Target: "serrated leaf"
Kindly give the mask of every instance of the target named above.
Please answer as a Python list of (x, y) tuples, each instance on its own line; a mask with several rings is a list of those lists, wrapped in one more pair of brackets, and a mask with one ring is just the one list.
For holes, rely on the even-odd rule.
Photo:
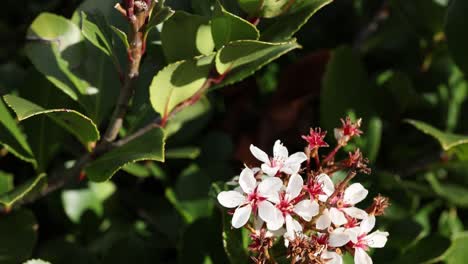
[(249, 40), (241, 40), (232, 42), (223, 47), (216, 55), (216, 68), (219, 74), (227, 74), (222, 82), (212, 87), (214, 89), (240, 81), (249, 76), (267, 64), (292, 50), (300, 47), (295, 40), (281, 43), (271, 43)]
[(275, 18), (272, 24), (267, 27), (262, 33), (261, 39), (265, 41), (273, 42), (282, 41), (289, 39), (312, 17), (315, 13), (325, 6), (331, 3), (333, 0), (308, 0), (310, 1), (305, 1), (302, 5), (282, 16)]
[(0, 100), (0, 144), (6, 148), (10, 152), (19, 158), (23, 160), (34, 164), (36, 163), (32, 153), (31, 149), (26, 140), (26, 138), (20, 129), (17, 125), (17, 122), (13, 119), (3, 101), (4, 100)]
[(3, 207), (7, 208), (11, 208), (15, 203), (20, 201), (28, 197), (28, 194), (32, 193), (40, 189), (41, 186), (47, 175), (43, 173), (39, 175), (35, 178), (28, 181), (16, 187), (12, 190), (4, 194), (0, 195), (0, 203)]
[[(202, 97), (199, 101), (189, 107), (186, 108), (174, 115), (168, 122), (165, 128), (165, 130), (167, 137), (170, 137), (179, 131), (185, 124), (190, 123), (190, 121), (202, 119), (202, 118), (207, 116), (211, 108), (210, 101), (206, 97)], [(185, 128), (183, 137), (186, 138), (186, 134), (187, 130)]]
[(14, 264), (21, 263), (31, 257), (31, 255), (37, 240), (37, 230), (38, 226), (35, 217), (31, 211), (22, 209), (0, 217), (0, 232), (2, 235), (0, 238), (0, 260), (2, 264)]
[(171, 18), (164, 23), (161, 35), (162, 46), (166, 58), (168, 62), (173, 62), (186, 59), (190, 59), (199, 55), (208, 55), (214, 50), (214, 43), (212, 38), (210, 22), (207, 18), (200, 16), (194, 15), (181, 11), (177, 11)]
[(208, 77), (212, 66), (214, 55), (210, 55), (208, 56), (201, 56), (194, 59), (177, 62), (169, 65), (157, 73), (150, 86), (150, 100), (153, 107), (162, 117), (166, 117), (177, 105), (188, 99), (201, 89)]
[(223, 6), (218, 3), (215, 9), (215, 16), (211, 22), (211, 29), (216, 49), (220, 49), (223, 45), (227, 44), (232, 41), (241, 40), (258, 40), (260, 33), (254, 25), (247, 21), (225, 10)]
[(167, 159), (193, 159), (197, 158), (200, 154), (200, 148), (196, 147), (180, 147), (182, 148), (178, 148), (168, 149), (165, 154), (165, 155)]
[(15, 112), (19, 120), (22, 121), (29, 118), (40, 115), (46, 115), (59, 125), (75, 136), (88, 150), (92, 149), (90, 144), (99, 140), (99, 132), (96, 126), (91, 119), (74, 110), (66, 109), (46, 109), (25, 99), (11, 95), (7, 95), (3, 97), (7, 103)]
[(428, 124), (421, 121), (406, 119), (405, 121), (424, 133), (431, 136), (437, 140), (445, 151), (449, 151), (453, 150), (457, 155), (460, 159), (464, 160), (468, 159), (468, 152), (466, 151), (468, 147), (468, 136), (454, 134), (452, 133), (447, 133), (433, 127)]
[(468, 27), (468, 22), (465, 16), (468, 11), (468, 2), (464, 0), (451, 0), (447, 12), (445, 28), (445, 33), (447, 37), (448, 47), (453, 59), (462, 70), (466, 74), (468, 74), (468, 52), (466, 48), (468, 44), (468, 36), (464, 33), (464, 29)]
[(25, 49), (27, 55), (37, 69), (51, 82), (57, 87), (74, 100), (78, 100), (80, 94), (86, 94), (87, 84), (75, 75), (69, 68), (70, 64), (75, 64), (77, 60), (81, 60), (80, 48), (78, 44), (82, 41), (81, 33), (78, 27), (70, 21), (60, 16), (48, 13), (41, 13), (33, 22), (28, 30), (28, 34), (27, 38), (32, 41), (26, 44)]
[(116, 189), (115, 185), (111, 182), (106, 182), (102, 183), (89, 183), (89, 187), (87, 189), (75, 190), (64, 190), (61, 197), (65, 212), (72, 222), (79, 223), (82, 215), (85, 211), (89, 210), (93, 211), (96, 215), (100, 217), (103, 215), (104, 209), (103, 202), (107, 199), (114, 193)]
[(358, 117), (362, 117), (365, 120), (369, 120), (375, 113), (375, 105), (376, 92), (372, 87), (368, 79), (366, 71), (363, 64), (357, 54), (349, 47), (340, 47), (334, 51), (332, 56), (326, 68), (320, 98), (320, 121), (321, 127), (330, 132), (339, 124), (340, 118), (344, 118), (349, 112), (354, 112)]
[(122, 146), (110, 151), (89, 164), (85, 169), (85, 171), (89, 179), (93, 181), (100, 182), (108, 180), (119, 170), (126, 164), (138, 161), (146, 160), (165, 161), (164, 151), (165, 139), (164, 131), (160, 128), (156, 128)]

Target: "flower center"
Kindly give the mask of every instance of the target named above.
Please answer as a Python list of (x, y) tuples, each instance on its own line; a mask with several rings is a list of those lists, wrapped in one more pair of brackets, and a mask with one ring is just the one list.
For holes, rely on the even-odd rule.
[(256, 187), (252, 193), (248, 194), (247, 198), (248, 204), (249, 202), (252, 206), (254, 210), (256, 209), (259, 203), (268, 199), (260, 195), (257, 189), (259, 187)]
[(307, 188), (307, 191), (312, 199), (317, 199), (319, 195), (326, 195), (326, 194), (323, 190), (323, 185), (319, 183), (313, 183), (313, 184), (311, 187), (310, 184)]
[(365, 233), (360, 235), (359, 235), (357, 239), (358, 241), (357, 243), (353, 245), (353, 248), (360, 248), (364, 250), (366, 250), (368, 249), (367, 240), (366, 242), (365, 237), (368, 235)]
[(280, 202), (275, 206), (282, 212), (283, 216), (285, 216), (291, 214), (293, 211), (293, 207), (294, 207), (292, 202), (286, 199), (284, 193), (283, 193), (280, 198)]

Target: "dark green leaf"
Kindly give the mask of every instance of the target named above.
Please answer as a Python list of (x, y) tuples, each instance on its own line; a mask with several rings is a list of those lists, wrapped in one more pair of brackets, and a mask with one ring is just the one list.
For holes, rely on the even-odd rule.
[(17, 264), (27, 260), (31, 255), (37, 240), (37, 232), (38, 226), (34, 215), (28, 210), (19, 210), (0, 217), (0, 232), (2, 235), (0, 238), (0, 262), (3, 264)]
[(249, 76), (267, 64), (292, 50), (300, 47), (295, 40), (281, 43), (271, 43), (249, 40), (244, 40), (240, 41), (234, 41), (223, 47), (216, 55), (216, 68), (219, 74), (227, 74), (224, 80), (219, 84), (213, 86), (213, 89), (238, 82)]
[(12, 190), (4, 194), (0, 195), (0, 204), (7, 208), (11, 208), (15, 203), (27, 198), (29, 194), (40, 190), (43, 185), (44, 181), (46, 178), (46, 174), (41, 174), (34, 179), (29, 180), (21, 185), (17, 186)]
[(0, 171), (0, 195), (2, 195), (12, 190), (14, 186), (13, 181), (13, 175), (2, 171)]
[(85, 171), (90, 180), (100, 182), (108, 180), (119, 170), (126, 164), (138, 161), (147, 160), (164, 161), (164, 153), (165, 137), (163, 129), (156, 128), (122, 146), (112, 150), (89, 164), (85, 169)]
[(190, 59), (199, 55), (208, 55), (214, 50), (214, 44), (211, 32), (211, 27), (207, 18), (186, 13), (182, 11), (177, 11), (171, 18), (164, 23), (161, 35), (161, 39), (165, 56), (169, 62), (173, 62), (186, 59)]
[(421, 263), (434, 262), (441, 258), (444, 253), (450, 246), (450, 240), (446, 238), (439, 235), (431, 235), (421, 240), (415, 245), (410, 248), (402, 255), (397, 263)]
[(146, 35), (153, 29), (158, 25), (164, 22), (174, 15), (175, 11), (173, 10), (169, 7), (164, 6), (164, 5), (163, 1), (159, 1), (154, 7), (151, 13), (148, 23), (146, 27)]
[(258, 40), (259, 36), (259, 32), (256, 27), (249, 22), (237, 16), (226, 11), (223, 6), (218, 3), (215, 10), (215, 16), (211, 22), (211, 29), (216, 49), (220, 49), (223, 45), (227, 44), (232, 41), (239, 40)]
[(188, 60), (176, 62), (169, 65), (163, 69), (154, 77), (150, 87), (150, 100), (155, 111), (161, 114), (162, 117), (167, 117), (176, 106), (191, 97), (203, 87), (209, 75), (214, 57), (214, 55), (210, 55), (208, 56), (203, 56)]
[[(86, 94), (88, 85), (74, 74), (69, 68), (71, 59), (81, 59), (81, 55), (78, 53), (80, 48), (78, 45), (82, 40), (81, 32), (77, 26), (70, 21), (62, 17), (53, 14), (43, 13), (35, 19), (28, 30), (28, 37), (32, 41), (25, 46), (26, 54), (38, 70), (47, 77), (47, 79), (73, 99), (78, 100), (80, 94)], [(72, 54), (68, 61), (64, 58), (66, 54)]]
[(7, 95), (3, 97), (7, 103), (15, 112), (20, 121), (43, 114), (49, 117), (59, 125), (77, 137), (80, 142), (84, 144), (87, 149), (91, 151), (91, 145), (99, 139), (99, 132), (92, 120), (77, 111), (68, 109), (46, 109), (29, 101), (22, 98), (11, 95)]
[(458, 216), (456, 208), (452, 208), (449, 210), (447, 210), (443, 212), (440, 216), (438, 226), (439, 233), (446, 237), (450, 238), (460, 233), (465, 229), (461, 220)]
[(439, 182), (439, 181), (433, 173), (427, 173), (426, 178), (430, 184), (435, 193), (440, 196), (444, 198), (453, 204), (462, 207), (468, 207), (468, 189), (456, 184), (448, 183), (444, 184)]
[(18, 126), (17, 127), (17, 122), (13, 119), (3, 101), (4, 100), (0, 100), (0, 144), (2, 145), (9, 151), (19, 158), (25, 161), (35, 164), (35, 161), (30, 147), (27, 142), (25, 137)]
[(331, 0), (311, 0), (305, 1), (301, 6), (282, 16), (275, 18), (272, 24), (267, 27), (262, 33), (261, 39), (265, 41), (274, 42), (280, 41), (284, 41), (289, 39), (319, 10), (333, 1)]
[(113, 43), (112, 33), (107, 22), (103, 16), (99, 13), (87, 15), (87, 14), (81, 11), (81, 30), (84, 37), (108, 56), (113, 56)]
[(468, 74), (468, 52), (466, 48), (468, 44), (468, 37), (463, 30), (468, 26), (468, 22), (465, 18), (465, 15), (468, 11), (468, 2), (463, 0), (452, 0), (449, 5), (446, 20), (445, 33), (447, 37), (448, 45), (452, 57), (465, 74)]
[(200, 154), (200, 149), (196, 147), (180, 147), (182, 148), (178, 148), (168, 149), (165, 154), (167, 159), (193, 159), (197, 158)]
[(340, 118), (344, 118), (349, 112), (354, 112), (357, 117), (362, 117), (367, 121), (374, 113), (375, 109), (374, 105), (375, 99), (375, 93), (370, 84), (363, 64), (358, 56), (348, 47), (342, 47), (335, 50), (327, 66), (320, 97), (320, 121), (322, 128), (331, 132), (334, 127), (338, 126)]
[(446, 151), (454, 150), (457, 155), (460, 159), (464, 160), (468, 159), (468, 154), (464, 150), (468, 144), (468, 136), (466, 136), (443, 132), (425, 123), (420, 121), (407, 119), (406, 122), (412, 125), (422, 132), (431, 136), (438, 140), (443, 149)]

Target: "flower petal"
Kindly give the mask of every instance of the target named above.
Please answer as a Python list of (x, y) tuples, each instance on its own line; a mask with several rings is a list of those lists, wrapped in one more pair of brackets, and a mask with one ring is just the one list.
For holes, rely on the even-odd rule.
[(264, 196), (269, 196), (267, 195), (273, 194), (279, 192), (283, 184), (282, 180), (276, 177), (267, 177), (269, 178), (265, 178), (258, 186), (258, 192)]
[(291, 215), (286, 215), (285, 219), (286, 225), (286, 233), (289, 239), (294, 239), (296, 235), (296, 233), (301, 232), (302, 232), (302, 227), (298, 221), (294, 219), (293, 219)]
[(280, 171), (285, 173), (289, 175), (296, 174), (300, 169), (301, 164), (300, 163), (297, 163), (293, 164), (283, 165), (280, 170)]
[(272, 177), (276, 175), (279, 169), (278, 167), (271, 167), (270, 165), (266, 164), (262, 164), (261, 167), (262, 171), (269, 176), (273, 176)]
[(325, 251), (321, 254), (321, 258), (324, 260), (326, 260), (326, 264), (342, 264), (343, 262), (342, 256), (337, 253), (333, 251)]
[(263, 201), (258, 204), (258, 212), (260, 219), (268, 223), (268, 222), (272, 222), (277, 221), (277, 215), (278, 217), (277, 210), (278, 210), (274, 205), (267, 201)]
[(330, 217), (333, 224), (337, 226), (340, 226), (348, 222), (347, 221), (347, 220), (344, 214), (344, 213), (337, 209), (333, 207), (331, 207), (329, 213), (330, 211)]
[(327, 229), (331, 224), (331, 220), (328, 209), (325, 209), (320, 217), (317, 219), (316, 224), (316, 228), (320, 230)]
[(264, 163), (270, 164), (270, 161), (268, 155), (263, 151), (257, 147), (252, 144), (250, 146), (250, 150), (253, 156)]
[(346, 208), (341, 209), (348, 215), (354, 218), (360, 219), (364, 219), (368, 217), (368, 216), (367, 212), (361, 209), (354, 207), (350, 207)]
[(287, 158), (284, 164), (286, 166), (288, 166), (294, 164), (300, 164), (308, 159), (305, 153), (303, 152), (296, 152)]
[(284, 161), (288, 158), (288, 151), (286, 147), (284, 147), (280, 140), (276, 140), (276, 141), (273, 148), (273, 155), (275, 159), (280, 159)]
[(234, 213), (232, 220), (232, 226), (235, 228), (239, 228), (245, 225), (248, 221), (249, 220), (252, 209), (251, 205), (249, 203), (248, 205), (241, 207), (237, 208)]
[(369, 256), (364, 250), (360, 248), (356, 248), (354, 258), (354, 263), (357, 264), (373, 264), (373, 262), (371, 258)]
[(367, 191), (360, 183), (355, 183), (351, 185), (345, 190), (344, 195), (343, 201), (347, 204), (352, 205), (354, 205), (365, 199), (368, 193), (368, 189)]
[(244, 195), (243, 195), (237, 191), (223, 191), (218, 194), (217, 198), (219, 203), (223, 206), (229, 208), (234, 208), (242, 204), (245, 200), (245, 199)]
[[(334, 185), (332, 181), (328, 175), (324, 173), (323, 173), (318, 176), (316, 182), (322, 185), (322, 190), (326, 195), (326, 196), (325, 200), (334, 193), (335, 189)], [(319, 197), (320, 199), (320, 196)]]
[(274, 207), (274, 217), (268, 221), (266, 221), (267, 223), (267, 228), (272, 231), (275, 231), (280, 229), (284, 224), (284, 218), (281, 212), (278, 208)]
[(253, 192), (257, 184), (254, 174), (249, 168), (244, 168), (241, 173), (239, 179), (239, 183), (241, 187), (244, 192), (249, 194)]
[(373, 229), (375, 225), (376, 219), (374, 215), (369, 215), (368, 217), (364, 218), (360, 225), (361, 233), (368, 233)]
[(300, 193), (303, 187), (303, 180), (301, 176), (297, 174), (294, 174), (290, 177), (289, 182), (286, 191), (289, 200), (291, 200), (297, 197)]
[(340, 247), (346, 244), (350, 241), (350, 239), (349, 235), (344, 231), (347, 231), (343, 228), (338, 228), (334, 230), (333, 230), (330, 234), (328, 242), (328, 245), (332, 247)]
[(389, 233), (387, 232), (383, 232), (378, 230), (374, 232), (367, 236), (366, 236), (365, 240), (367, 241), (367, 245), (370, 247), (375, 248), (380, 248), (384, 247), (387, 241)]
[(311, 220), (313, 216), (317, 215), (319, 210), (319, 206), (317, 202), (315, 201), (308, 200), (304, 200), (295, 205), (293, 211), (304, 219), (304, 220), (309, 221)]

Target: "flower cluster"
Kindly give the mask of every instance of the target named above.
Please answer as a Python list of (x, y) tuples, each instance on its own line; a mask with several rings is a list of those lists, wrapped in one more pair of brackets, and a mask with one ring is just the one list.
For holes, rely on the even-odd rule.
[[(299, 152), (289, 155), (288, 149), (278, 140), (274, 144), (272, 157), (252, 144), (250, 148), (251, 154), (262, 163), (260, 167), (244, 168), (237, 180), (238, 186), (233, 190), (220, 192), (217, 197), (220, 204), (232, 210), (232, 228), (246, 227), (250, 232), (251, 244), (249, 248), (255, 263), (275, 263), (269, 252), (275, 243), (283, 238), (291, 263), (316, 263), (339, 264), (343, 263), (342, 256), (347, 253), (352, 254), (356, 264), (371, 264), (372, 260), (366, 252), (371, 248), (380, 248), (385, 245), (389, 234), (378, 230), (373, 232), (377, 215), (382, 215), (389, 204), (388, 199), (380, 195), (375, 198), (373, 203), (366, 211), (355, 206), (365, 199), (369, 192), (359, 183), (351, 183), (351, 179), (359, 173), (370, 173), (367, 162), (358, 149), (342, 161), (335, 161), (335, 157), (339, 150), (353, 138), (361, 134), (360, 126), (361, 119), (354, 123), (348, 118), (342, 121), (342, 127), (334, 129), (337, 146), (327, 155), (321, 158), (318, 149), (329, 146), (324, 140), (326, 133), (319, 128), (310, 130), (310, 134), (302, 137), (308, 144), (304, 152)], [(347, 173), (345, 178), (339, 181), (331, 180), (338, 171)]]

